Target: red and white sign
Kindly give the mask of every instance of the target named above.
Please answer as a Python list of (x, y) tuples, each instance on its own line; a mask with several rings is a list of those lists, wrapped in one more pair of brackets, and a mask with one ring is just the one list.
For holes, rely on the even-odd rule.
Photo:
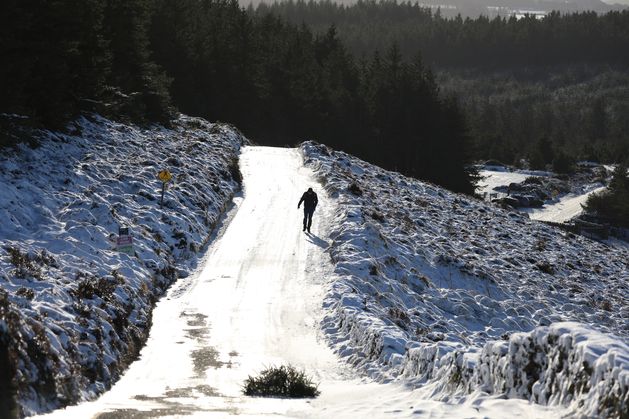
[(119, 236), (117, 240), (117, 246), (121, 246), (130, 245), (133, 243), (132, 237), (130, 236)]
[(128, 235), (122, 235), (118, 237), (117, 242), (117, 249), (118, 251), (126, 253), (132, 255), (134, 254), (133, 245), (133, 241), (132, 236)]

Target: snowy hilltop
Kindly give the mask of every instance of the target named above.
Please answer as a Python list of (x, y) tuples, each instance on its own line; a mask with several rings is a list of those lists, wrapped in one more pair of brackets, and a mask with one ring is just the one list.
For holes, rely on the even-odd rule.
[(373, 377), (383, 380), (402, 377), (431, 388), (432, 397), (442, 400), (456, 400), (470, 394), (500, 394), (544, 404), (566, 406), (577, 416), (625, 417), (629, 407), (629, 252), (601, 244), (528, 219), (524, 214), (504, 209), (375, 167), (347, 154), (310, 142), (301, 145), (305, 163), (315, 170), (328, 193), (336, 202), (329, 252), (336, 272), (324, 303), (327, 313), (322, 325), (338, 353)]
[[(168, 128), (157, 126), (146, 129), (112, 122), (96, 116), (80, 118), (68, 127), (67, 133), (43, 131), (36, 134), (40, 146), (32, 148), (22, 144), (0, 158), (0, 318), (0, 355), (1, 387), (17, 395), (15, 402), (8, 391), (0, 395), (3, 410), (20, 416), (34, 414), (97, 396), (112, 385), (136, 356), (150, 330), (152, 306), (175, 279), (186, 275), (193, 268), (220, 217), (239, 188), (238, 156), (245, 139), (232, 127), (181, 116)], [(156, 174), (167, 168), (173, 175), (160, 206), (161, 184)], [(128, 227), (133, 246), (117, 251), (118, 233)]]

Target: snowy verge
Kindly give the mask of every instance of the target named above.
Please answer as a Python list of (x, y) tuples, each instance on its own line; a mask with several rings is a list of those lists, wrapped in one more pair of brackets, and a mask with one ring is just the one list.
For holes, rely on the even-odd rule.
[(308, 141), (301, 146), (306, 166), (313, 167), (330, 196), (338, 201), (330, 235), (332, 242), (328, 250), (335, 267), (335, 277), (324, 301), (327, 313), (322, 325), (337, 352), (375, 378), (386, 380), (402, 377), (431, 386), (434, 398), (447, 399), (477, 391), (527, 399), (543, 404), (568, 406), (579, 415), (622, 416), (628, 406), (629, 351), (625, 342), (629, 334), (629, 253), (532, 221), (518, 212), (505, 210), (441, 188), (380, 169), (344, 153)]
[[(186, 275), (193, 269), (219, 218), (240, 186), (240, 176), (237, 165), (240, 147), (246, 140), (234, 128), (180, 115), (169, 129), (157, 126), (146, 129), (112, 122), (97, 116), (79, 119), (68, 128), (69, 133), (37, 132), (40, 145), (33, 149), (23, 146), (5, 152), (0, 159), (0, 219), (0, 346), (0, 370), (10, 372), (0, 378), (0, 388), (9, 389), (0, 401), (4, 415), (27, 416), (95, 397), (110, 387), (136, 356), (148, 333), (153, 305), (175, 279)], [(115, 250), (119, 227), (128, 227), (133, 238), (133, 251), (126, 254)], [(162, 169), (171, 170), (173, 179), (166, 191), (163, 208), (160, 204), (161, 183), (155, 176)]]
[(502, 394), (510, 398), (520, 398), (546, 405), (568, 405), (576, 416), (595, 417), (622, 417), (629, 404), (629, 346), (619, 339), (592, 330), (579, 323), (559, 322), (547, 327), (539, 327), (528, 333), (515, 333), (506, 341), (491, 341), (485, 344), (480, 353), (475, 353), (452, 350), (439, 344), (423, 345), (407, 350), (402, 376), (418, 382), (435, 382), (430, 391), (435, 398), (440, 399), (480, 392), (490, 394)]

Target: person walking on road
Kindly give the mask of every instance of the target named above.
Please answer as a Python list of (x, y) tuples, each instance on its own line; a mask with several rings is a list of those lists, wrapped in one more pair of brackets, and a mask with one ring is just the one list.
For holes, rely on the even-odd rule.
[(316, 207), (318, 203), (318, 199), (317, 194), (310, 187), (302, 196), (298, 204), (298, 210), (303, 202), (304, 204), (304, 212), (303, 227), (303, 231), (308, 231), (309, 234), (312, 223), (312, 217)]

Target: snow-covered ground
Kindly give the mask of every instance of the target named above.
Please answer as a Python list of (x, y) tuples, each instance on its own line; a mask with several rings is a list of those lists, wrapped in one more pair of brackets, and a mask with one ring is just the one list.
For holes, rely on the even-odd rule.
[[(97, 401), (57, 411), (44, 418), (137, 417), (242, 417), (393, 418), (484, 417), (503, 418), (507, 409), (512, 417), (534, 418), (555, 417), (562, 411), (531, 404), (523, 400), (505, 400), (498, 397), (478, 397), (463, 405), (427, 399), (427, 392), (407, 386), (403, 381), (384, 384), (361, 378), (330, 349), (319, 326), (323, 315), (322, 302), (335, 277), (329, 255), (327, 238), (336, 206), (317, 182), (311, 170), (303, 167), (299, 150), (258, 147), (246, 147), (241, 158), (244, 188), (244, 196), (235, 198), (235, 205), (224, 221), (224, 226), (210, 247), (202, 267), (193, 275), (178, 281), (154, 310), (154, 326), (146, 346), (119, 383)], [(264, 399), (242, 396), (241, 387), (244, 380), (268, 365), (290, 363), (306, 370), (319, 384), (322, 396), (313, 400)], [(320, 204), (315, 215), (312, 235), (301, 232), (302, 211), (296, 208), (297, 201), (307, 187), (313, 187), (320, 197)]]
[[(2, 287), (0, 337), (21, 364), (18, 391), (25, 414), (41, 411), (82, 398), (92, 398), (117, 378), (141, 339), (132, 337), (147, 331), (152, 303), (179, 272), (179, 278), (157, 305), (147, 346), (114, 388), (95, 401), (55, 412), (49, 417), (223, 417), (227, 415), (303, 417), (506, 417), (557, 417), (562, 415), (623, 417), (629, 402), (629, 303), (629, 253), (545, 226), (515, 211), (507, 211), (373, 166), (347, 155), (308, 142), (300, 150), (245, 147), (240, 164), (245, 184), (215, 237), (210, 234), (237, 188), (235, 161), (243, 139), (231, 128), (182, 117), (171, 130), (155, 128), (147, 131), (98, 119), (80, 122), (81, 135), (51, 135), (38, 150), (21, 149), (20, 159), (0, 159), (2, 181), (11, 187), (0, 196), (0, 211), (6, 210), (13, 227), (3, 227), (0, 263)], [(243, 397), (240, 387), (244, 379), (267, 366), (287, 362), (303, 368), (320, 383), (321, 396), (313, 400), (280, 400)], [(300, 194), (311, 185), (320, 195), (312, 236), (301, 232), (302, 211), (295, 208)], [(134, 257), (112, 251), (110, 237), (121, 224), (130, 225), (137, 243)], [(177, 178), (162, 210), (154, 199), (160, 192), (154, 174), (167, 164)], [(197, 267), (197, 257), (205, 242), (211, 243), (202, 262)]]
[(521, 398), (556, 406), (566, 406), (574, 415), (622, 417), (629, 409), (629, 322), (629, 253), (539, 223), (518, 212), (506, 210), (374, 167), (349, 155), (307, 142), (302, 148), (307, 165), (315, 169), (328, 193), (337, 203), (330, 235), (330, 251), (337, 277), (325, 300), (326, 312), (324, 327), (338, 353), (376, 379), (385, 380), (403, 376), (432, 390), (431, 397), (441, 400), (460, 401), (489, 394)]
[[(168, 129), (157, 127), (146, 129), (115, 123), (98, 117), (82, 118), (70, 126), (67, 133), (40, 132), (40, 146), (34, 149), (23, 145), (14, 150), (6, 150), (0, 158), (0, 335), (0, 344), (7, 348), (6, 358), (0, 361), (16, 377), (2, 376), (2, 388), (14, 388), (17, 394), (17, 413), (29, 415), (97, 396), (115, 381), (137, 354), (149, 331), (153, 304), (176, 278), (193, 270), (215, 225), (239, 187), (237, 161), (243, 138), (232, 128), (182, 116)], [(135, 247), (130, 255), (114, 250), (119, 227), (129, 227)], [(159, 204), (161, 185), (156, 176), (161, 169), (169, 169), (175, 177), (166, 193), (163, 208)]]
[(521, 183), (527, 178), (531, 176), (530, 174), (505, 170), (480, 170), (479, 174), (481, 178), (477, 185), (477, 191), (480, 195), (487, 194), (496, 193), (496, 188), (503, 186), (507, 186), (512, 183)]
[[(220, 417), (230, 414), (286, 415), (291, 411), (309, 409), (309, 401), (277, 401), (245, 397), (242, 393), (242, 384), (246, 378), (267, 366), (286, 362), (340, 375), (344, 373), (326, 365), (337, 365), (336, 357), (317, 334), (317, 314), (320, 310), (326, 266), (319, 263), (326, 242), (315, 234), (307, 235), (300, 228), (303, 211), (296, 208), (299, 197), (312, 183), (310, 171), (303, 169), (298, 151), (248, 147), (240, 157), (244, 183), (244, 197), (237, 197), (223, 229), (210, 247), (201, 269), (196, 274), (177, 282), (155, 311), (154, 327), (139, 359), (112, 390), (96, 402), (58, 412), (53, 417), (89, 417), (103, 411), (112, 410), (119, 415), (150, 410), (156, 415), (172, 414)], [(326, 211), (324, 202), (316, 215)]]

